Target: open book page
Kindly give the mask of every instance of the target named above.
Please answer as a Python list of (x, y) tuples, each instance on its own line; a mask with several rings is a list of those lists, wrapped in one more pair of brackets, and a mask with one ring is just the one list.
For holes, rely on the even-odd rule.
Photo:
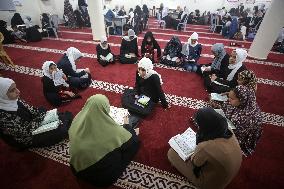
[(127, 109), (115, 107), (114, 106), (110, 106), (110, 112), (109, 114), (115, 121), (116, 122), (120, 125), (123, 125), (124, 123), (124, 117), (128, 115), (129, 115), (129, 113)]
[(169, 144), (178, 154), (185, 162), (193, 153), (196, 147), (196, 133), (190, 128), (188, 128), (184, 133), (176, 135), (169, 140)]
[(111, 61), (109, 60), (113, 59), (113, 56), (110, 52), (105, 58), (106, 61)]
[(138, 104), (139, 103), (145, 106), (146, 106), (150, 100), (151, 99), (147, 96), (143, 95), (141, 95), (138, 100)]
[(227, 121), (228, 127), (232, 129), (236, 129), (236, 128), (232, 122), (228, 119), (226, 117), (225, 114), (222, 109), (214, 109), (215, 111), (221, 115), (226, 118)]
[(51, 122), (44, 125), (42, 125), (38, 128), (32, 132), (32, 135), (34, 135), (46, 132), (52, 130), (57, 129), (60, 123), (60, 122), (58, 119), (57, 121)]
[(59, 119), (57, 112), (57, 109), (53, 109), (48, 111), (47, 111), (45, 116), (41, 124), (42, 125), (43, 125), (56, 121), (60, 120)]
[(219, 101), (223, 101), (222, 102), (229, 100), (228, 99), (227, 95), (223, 95), (216, 93), (211, 93), (210, 96), (211, 96), (211, 100)]

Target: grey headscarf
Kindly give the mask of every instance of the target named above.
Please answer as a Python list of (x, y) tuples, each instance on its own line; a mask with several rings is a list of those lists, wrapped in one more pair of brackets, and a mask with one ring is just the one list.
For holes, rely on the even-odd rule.
[(214, 44), (211, 48), (211, 49), (216, 55), (217, 53), (217, 57), (215, 57), (211, 65), (212, 70), (213, 69), (220, 70), (221, 62), (226, 54), (226, 52), (224, 48), (224, 45), (221, 43), (218, 43)]

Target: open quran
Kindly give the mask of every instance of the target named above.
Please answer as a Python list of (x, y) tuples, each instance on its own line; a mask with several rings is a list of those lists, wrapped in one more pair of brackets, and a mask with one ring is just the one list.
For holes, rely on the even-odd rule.
[(180, 134), (177, 135), (171, 138), (168, 143), (178, 154), (181, 158), (185, 161), (192, 155), (196, 147), (196, 133), (190, 128), (188, 128), (184, 133)]
[(41, 126), (32, 132), (32, 135), (34, 135), (42, 133), (55, 129), (57, 129), (60, 124), (60, 121), (57, 113), (57, 109), (52, 109), (54, 110), (47, 111), (43, 121), (42, 120)]

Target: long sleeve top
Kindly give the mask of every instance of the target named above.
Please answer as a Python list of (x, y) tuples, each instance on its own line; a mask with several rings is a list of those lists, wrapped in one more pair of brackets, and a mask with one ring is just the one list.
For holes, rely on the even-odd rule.
[(139, 76), (137, 71), (136, 74), (136, 79), (135, 88), (138, 94), (138, 95), (143, 94), (150, 97), (152, 101), (156, 103), (160, 100), (163, 107), (166, 108), (168, 107), (168, 103), (166, 100), (165, 95), (162, 89), (159, 76), (156, 74), (152, 74), (148, 79), (144, 79)]
[(229, 63), (229, 57), (230, 57), (227, 53), (222, 60), (221, 63), (219, 71), (218, 69), (211, 69), (211, 73), (213, 73), (217, 75), (217, 77), (224, 78), (225, 78), (225, 76), (227, 73), (227, 71)]
[(46, 95), (48, 93), (59, 93), (59, 92), (61, 88), (60, 86), (55, 86), (53, 80), (45, 76), (42, 77), (43, 91), (44, 95)]
[(237, 86), (238, 84), (237, 79), (238, 81), (238, 74), (244, 70), (246, 70), (248, 69), (244, 66), (246, 65), (242, 65), (235, 74), (232, 80), (230, 81), (226, 80), (228, 75), (230, 74), (232, 70), (227, 68), (224, 72), (224, 77), (222, 78), (217, 78), (216, 81), (225, 85), (230, 86), (228, 87), (233, 88)]
[(111, 53), (110, 45), (109, 44), (107, 49), (103, 49), (99, 43), (96, 47), (97, 55), (97, 59), (100, 60), (101, 60), (100, 54), (101, 55), (105, 57), (110, 53)]
[[(154, 55), (154, 49), (157, 49), (157, 57), (161, 57), (161, 49), (159, 45), (155, 39), (151, 45), (150, 43), (150, 45), (145, 42), (142, 42), (141, 51), (142, 56), (146, 55), (144, 54), (146, 53), (150, 53), (150, 54)], [(153, 57), (155, 56), (151, 56)]]
[(29, 105), (23, 101), (22, 100), (18, 100), (18, 110), (14, 112), (10, 111), (8, 111), (0, 110), (0, 132), (7, 136), (11, 138), (13, 142), (16, 142), (16, 145), (21, 147), (25, 146), (28, 147), (33, 144), (32, 143), (32, 132), (38, 128), (43, 120), (46, 113), (45, 111), (40, 111), (40, 110)]
[(192, 45), (184, 44), (182, 48), (182, 51), (183, 57), (185, 60), (189, 60), (194, 59), (196, 63), (198, 61), (201, 55), (202, 47), (202, 45), (200, 44), (198, 44), (194, 47), (190, 46)]
[(134, 53), (137, 57), (139, 56), (138, 51), (137, 38), (132, 39), (134, 40), (128, 41), (123, 38), (122, 41), (120, 49), (120, 55), (128, 54), (130, 53)]
[(76, 77), (80, 77), (86, 74), (86, 72), (84, 71), (78, 72), (78, 73), (72, 69), (72, 66), (66, 54), (64, 54), (64, 55), (61, 59), (57, 64), (57, 66), (60, 70), (61, 68), (63, 72), (66, 76)]

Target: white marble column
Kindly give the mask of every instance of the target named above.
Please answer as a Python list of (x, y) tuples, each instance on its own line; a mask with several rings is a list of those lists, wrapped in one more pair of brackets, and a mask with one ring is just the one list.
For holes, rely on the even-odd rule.
[(265, 15), (256, 35), (254, 40), (250, 48), (248, 53), (251, 58), (259, 59), (263, 59), (263, 60), (267, 59), (267, 57), (273, 45), (277, 38), (282, 27), (284, 27), (284, 0), (273, 0)]
[(92, 31), (93, 36), (93, 40), (97, 40), (101, 39), (102, 36), (106, 36), (105, 26), (103, 12), (103, 1), (101, 0), (89, 0), (88, 3), (88, 10), (90, 18)]

